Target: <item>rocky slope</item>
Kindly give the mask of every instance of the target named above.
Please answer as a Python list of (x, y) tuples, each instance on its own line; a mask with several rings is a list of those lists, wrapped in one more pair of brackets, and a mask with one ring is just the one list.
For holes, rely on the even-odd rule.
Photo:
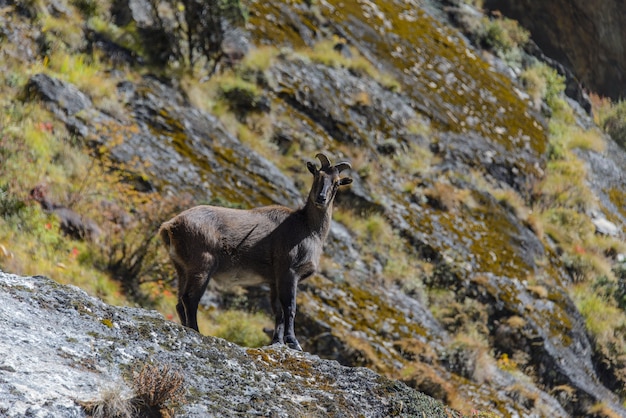
[[(610, 353), (597, 346), (570, 292), (578, 272), (568, 262), (557, 232), (545, 233), (522, 211), (534, 209), (554, 151), (545, 120), (514, 77), (517, 72), (477, 50), (447, 22), (437, 2), (355, 2), (251, 2), (244, 36), (256, 47), (273, 46), (278, 50), (265, 68), (245, 67), (246, 79), (260, 89), (264, 106), (239, 112), (238, 119), (249, 126), (266, 123), (272, 126), (266, 140), (242, 142), (214, 113), (199, 108), (177, 80), (148, 75), (120, 81), (111, 95), (124, 111), (112, 112), (70, 83), (43, 73), (30, 77), (19, 100), (41, 102), (83, 142), (95, 147), (106, 145), (116, 161), (131, 167), (139, 158), (143, 163), (138, 188), (165, 196), (189, 193), (196, 202), (219, 201), (246, 207), (274, 203), (297, 206), (306, 192), (305, 162), (322, 149), (353, 162), (355, 185), (338, 197), (338, 209), (320, 274), (301, 285), (296, 332), (306, 351), (351, 367), (366, 366), (466, 412), (476, 409), (508, 416), (584, 416), (604, 412), (626, 417), (622, 404), (625, 380), (621, 346)], [(392, 390), (400, 393), (401, 411), (384, 390), (391, 383), (363, 369), (346, 369), (313, 357), (274, 349), (248, 350), (191, 334), (144, 311), (111, 308), (88, 298), (87, 309), (71, 307), (72, 321), (50, 321), (53, 326), (87, 327), (98, 335), (45, 345), (61, 358), (52, 364), (77, 364), (98, 369), (100, 358), (107, 362), (103, 373), (117, 374), (135, 357), (153, 355), (183, 367), (192, 387), (205, 387), (184, 410), (191, 414), (214, 408), (237, 414), (207, 392), (211, 381), (225, 393), (235, 378), (234, 406), (245, 403), (268, 415), (275, 404), (255, 403), (253, 399), (268, 400), (267, 386), (282, 397), (276, 413), (350, 415), (349, 410), (370, 392), (378, 393), (364, 409), (377, 417), (392, 412), (411, 416), (419, 395), (394, 382)], [(610, 223), (615, 240), (624, 240), (624, 152), (602, 136), (607, 151), (577, 150), (594, 194), (571, 211), (582, 218), (580, 229), (594, 234), (591, 218)], [(65, 305), (28, 292), (41, 286), (63, 301), (84, 295), (41, 280), (6, 276), (8, 300), (31, 299), (44, 307)], [(339, 64), (312, 57), (309, 52), (325, 40), (351, 57)], [(303, 392), (280, 382), (313, 381), (342, 389), (340, 393)], [(36, 51), (36, 40), (18, 36), (23, 27), (14, 22), (5, 29), (5, 39), (18, 39)], [(85, 389), (81, 402), (96, 390), (91, 375), (66, 380)], [(46, 399), (16, 395), (15, 408), (46, 404)], [(577, 112), (575, 125), (592, 130), (593, 122), (582, 112)], [(213, 366), (199, 374), (191, 372), (208, 359)], [(278, 373), (270, 372), (277, 360), (290, 364)], [(65, 399), (54, 402), (55, 408), (77, 408)], [(356, 56), (364, 57), (372, 67), (354, 66)], [(607, 251), (611, 263), (619, 264), (624, 257)], [(361, 380), (354, 390), (348, 384), (353, 373)], [(141, 1), (130, 1), (130, 12), (140, 10)], [(3, 373), (21, 373), (12, 362)], [(126, 335), (142, 347), (121, 343)], [(615, 330), (615, 340), (623, 341), (622, 331)], [(313, 403), (321, 404), (326, 412), (313, 409)], [(125, 65), (140, 65), (131, 58)], [(139, 26), (142, 16), (132, 16)]]
[[(123, 409), (112, 402), (127, 402), (138, 393), (132, 379), (147, 364), (161, 370), (165, 367), (183, 376), (182, 394), (177, 405), (158, 405), (172, 413), (187, 417), (273, 416), (278, 417), (311, 416), (363, 417), (411, 416), (448, 417), (458, 415), (433, 399), (364, 368), (349, 368), (315, 356), (282, 348), (244, 349), (223, 340), (203, 336), (166, 320), (154, 311), (109, 306), (74, 287), (62, 286), (44, 277), (23, 277), (0, 272), (0, 326), (3, 332), (0, 350), (4, 353), (0, 363), (0, 412), (1, 416), (60, 417), (86, 417), (85, 406), (97, 404), (112, 417)], [(151, 377), (164, 386), (168, 384), (167, 373)]]

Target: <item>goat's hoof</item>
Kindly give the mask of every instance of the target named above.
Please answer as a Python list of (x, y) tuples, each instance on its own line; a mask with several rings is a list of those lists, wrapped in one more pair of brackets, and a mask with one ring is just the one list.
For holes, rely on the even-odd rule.
[(300, 345), (297, 340), (293, 340), (295, 341), (288, 341), (287, 344), (288, 347), (294, 350), (301, 351), (303, 351)]

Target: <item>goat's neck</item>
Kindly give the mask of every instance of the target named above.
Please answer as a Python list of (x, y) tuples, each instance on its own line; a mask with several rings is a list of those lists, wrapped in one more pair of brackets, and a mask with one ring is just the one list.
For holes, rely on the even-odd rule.
[(314, 232), (318, 234), (323, 241), (328, 234), (330, 228), (332, 216), (332, 202), (325, 208), (320, 208), (314, 204), (311, 200), (308, 200), (303, 210), (307, 220), (308, 225), (312, 232)]

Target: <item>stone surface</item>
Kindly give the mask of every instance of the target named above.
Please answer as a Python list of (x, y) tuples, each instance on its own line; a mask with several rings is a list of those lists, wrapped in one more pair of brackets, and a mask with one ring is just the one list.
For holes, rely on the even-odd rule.
[(0, 415), (8, 417), (81, 417), (86, 415), (79, 404), (101, 400), (103, 392), (116, 388), (123, 398), (132, 396), (132, 370), (142, 364), (169, 365), (184, 376), (186, 399), (176, 412), (184, 417), (273, 416), (349, 417), (357, 415), (366, 417), (415, 416), (443, 417), (460, 416), (436, 401), (399, 383), (386, 379), (367, 369), (346, 367), (310, 354), (296, 352), (283, 347), (274, 348), (244, 349), (222, 340), (206, 337), (166, 320), (158, 313), (137, 308), (123, 308), (110, 306), (74, 287), (60, 285), (45, 277), (23, 277), (0, 272), (0, 328), (4, 337), (0, 340)]

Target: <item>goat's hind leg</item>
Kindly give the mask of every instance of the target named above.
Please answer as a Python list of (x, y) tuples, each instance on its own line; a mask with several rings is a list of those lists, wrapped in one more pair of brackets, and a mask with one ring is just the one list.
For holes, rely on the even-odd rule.
[(179, 263), (173, 260), (173, 263), (177, 273), (178, 283), (178, 302), (176, 306), (176, 310), (182, 325), (188, 327), (188, 320), (182, 299), (182, 296), (186, 287), (186, 282), (187, 278), (183, 266)]
[(275, 320), (275, 326), (273, 335), (271, 345), (280, 344), (284, 344), (284, 329), (285, 323), (282, 305), (278, 296), (277, 288), (276, 283), (272, 283), (270, 287), (270, 299), (272, 310), (274, 314)]
[[(206, 290), (210, 277), (214, 270), (213, 258), (209, 255), (205, 255), (204, 263), (191, 270), (186, 271), (186, 276), (184, 288), (179, 288), (179, 304), (182, 304), (182, 309), (186, 319), (186, 326), (199, 332), (197, 321), (197, 312), (199, 303), (202, 296)], [(179, 310), (179, 315), (182, 313)], [(179, 309), (177, 304), (177, 310)]]

